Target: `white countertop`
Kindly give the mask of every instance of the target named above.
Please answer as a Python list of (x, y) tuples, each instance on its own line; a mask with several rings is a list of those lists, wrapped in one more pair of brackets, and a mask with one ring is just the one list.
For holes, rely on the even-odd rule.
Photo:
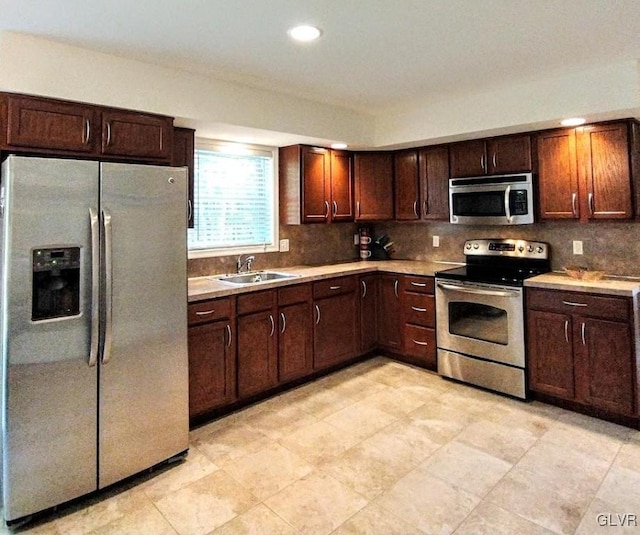
[(378, 272), (386, 272), (427, 276), (434, 276), (435, 272), (463, 265), (459, 263), (403, 260), (390, 260), (386, 261), (358, 261), (319, 266), (296, 266), (284, 268), (277, 268), (266, 270), (293, 274), (297, 276), (289, 279), (282, 279), (245, 285), (238, 285), (221, 281), (216, 279), (219, 275), (189, 278), (188, 283), (188, 301), (193, 302), (201, 300), (238, 294), (265, 289), (270, 289), (305, 282), (315, 281), (337, 276)]
[(632, 277), (625, 277), (609, 276), (597, 281), (587, 281), (572, 279), (562, 272), (552, 272), (527, 279), (524, 283), (525, 287), (531, 287), (554, 290), (562, 290), (598, 294), (619, 296), (634, 297), (640, 293), (640, 278)]

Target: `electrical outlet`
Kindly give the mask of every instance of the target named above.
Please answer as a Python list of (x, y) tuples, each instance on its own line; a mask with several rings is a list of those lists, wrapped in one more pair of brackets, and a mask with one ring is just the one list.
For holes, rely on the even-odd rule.
[(280, 252), (288, 252), (289, 250), (289, 240), (287, 239), (281, 239), (279, 243), (279, 248)]
[(357, 233), (353, 235), (353, 242), (355, 246), (359, 245), (360, 241), (359, 237), (359, 233), (358, 235)]
[(574, 240), (573, 243), (573, 254), (576, 255), (583, 255), (583, 242), (578, 240)]
[(440, 246), (440, 239), (438, 235), (433, 235), (432, 240), (432, 244), (434, 248), (436, 248)]

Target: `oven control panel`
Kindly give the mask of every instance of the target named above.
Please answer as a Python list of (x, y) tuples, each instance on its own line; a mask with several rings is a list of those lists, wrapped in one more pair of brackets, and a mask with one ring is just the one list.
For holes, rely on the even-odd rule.
[(474, 256), (478, 255), (485, 256), (503, 256), (517, 258), (549, 259), (549, 245), (545, 242), (509, 239), (474, 239), (465, 241), (464, 250), (465, 256)]

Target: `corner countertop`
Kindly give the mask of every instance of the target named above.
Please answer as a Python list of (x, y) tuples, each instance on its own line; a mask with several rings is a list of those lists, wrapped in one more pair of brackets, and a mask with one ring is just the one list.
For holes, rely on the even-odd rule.
[(525, 287), (530, 287), (554, 290), (559, 290), (628, 297), (637, 297), (640, 293), (640, 278), (636, 277), (609, 276), (597, 281), (586, 281), (569, 278), (564, 272), (552, 272), (526, 279), (524, 283)]
[(385, 261), (357, 261), (318, 266), (298, 266), (268, 269), (270, 271), (290, 273), (297, 276), (292, 278), (269, 281), (246, 285), (237, 285), (215, 279), (221, 275), (188, 278), (188, 301), (192, 302), (219, 297), (234, 295), (265, 289), (269, 289), (307, 282), (315, 281), (338, 276), (378, 272), (383, 272), (429, 276), (434, 276), (435, 272), (463, 265), (461, 263), (433, 261), (393, 260)]

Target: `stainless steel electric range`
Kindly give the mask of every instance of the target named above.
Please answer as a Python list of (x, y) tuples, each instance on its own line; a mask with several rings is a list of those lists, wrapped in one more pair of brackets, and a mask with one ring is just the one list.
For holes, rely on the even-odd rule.
[(466, 266), (436, 272), (436, 297), (438, 373), (443, 376), (469, 383), (523, 399), (527, 398), (523, 292), (523, 283), (526, 278), (550, 271), (550, 251), (548, 243), (513, 239), (475, 239), (466, 241), (464, 247)]

